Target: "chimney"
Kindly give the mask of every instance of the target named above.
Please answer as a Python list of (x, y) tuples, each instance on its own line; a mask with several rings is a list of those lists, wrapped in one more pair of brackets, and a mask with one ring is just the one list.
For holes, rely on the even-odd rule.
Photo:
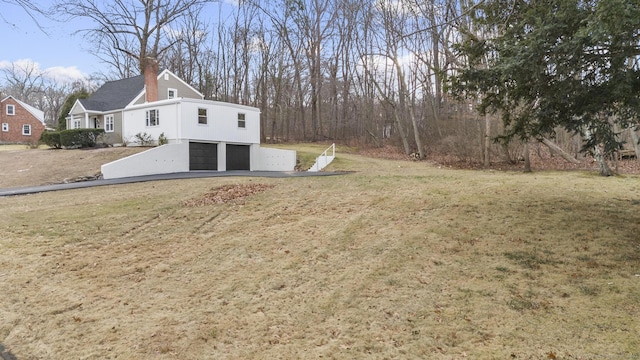
[(146, 102), (154, 102), (158, 100), (158, 82), (157, 78), (158, 74), (158, 63), (156, 59), (151, 57), (144, 58), (144, 74), (145, 94), (145, 98)]

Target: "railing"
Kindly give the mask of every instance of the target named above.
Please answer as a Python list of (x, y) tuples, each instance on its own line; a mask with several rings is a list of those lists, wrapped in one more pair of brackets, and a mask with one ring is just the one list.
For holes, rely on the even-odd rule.
[(311, 171), (319, 171), (328, 165), (335, 157), (335, 143), (334, 143), (325, 150), (321, 154), (317, 159), (315, 164), (308, 170)]

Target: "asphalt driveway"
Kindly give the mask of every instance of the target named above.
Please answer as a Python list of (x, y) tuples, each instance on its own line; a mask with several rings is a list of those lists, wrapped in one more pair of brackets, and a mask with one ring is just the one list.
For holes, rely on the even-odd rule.
[(166, 180), (217, 177), (255, 177), (278, 178), (343, 175), (348, 173), (344, 172), (286, 172), (264, 171), (191, 171), (182, 173), (160, 174), (143, 176), (112, 179), (103, 179), (87, 181), (69, 183), (13, 188), (0, 189), (0, 196), (12, 196), (54, 191), (83, 188), (100, 186)]

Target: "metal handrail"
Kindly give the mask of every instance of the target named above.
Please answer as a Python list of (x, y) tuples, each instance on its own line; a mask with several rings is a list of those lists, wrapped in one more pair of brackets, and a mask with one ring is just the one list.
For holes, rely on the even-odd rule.
[(332, 154), (331, 156), (335, 157), (335, 143), (334, 143), (324, 151), (320, 156), (318, 160), (319, 163), (321, 157), (324, 161), (324, 166), (320, 167), (319, 165), (318, 168), (319, 170), (327, 166), (328, 164), (328, 151), (331, 150), (332, 150)]
[[(328, 165), (331, 161), (329, 160), (329, 156), (333, 157), (332, 158), (331, 160), (336, 157), (335, 156), (335, 143), (334, 143), (322, 152), (320, 156), (317, 157), (316, 162), (309, 171), (319, 171)], [(331, 155), (329, 155), (329, 151), (331, 151)]]

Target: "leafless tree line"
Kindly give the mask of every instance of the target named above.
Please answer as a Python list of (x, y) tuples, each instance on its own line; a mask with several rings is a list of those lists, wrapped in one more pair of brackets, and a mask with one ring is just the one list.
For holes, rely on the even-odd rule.
[[(415, 153), (422, 158), (433, 152), (448, 154), (459, 159), (482, 161), (488, 166), (492, 157), (503, 157), (510, 162), (521, 155), (524, 144), (496, 144), (493, 139), (502, 132), (500, 119), (494, 116), (478, 116), (475, 101), (452, 98), (447, 90), (448, 80), (466, 62), (454, 49), (463, 36), (482, 37), (487, 30), (473, 21), (478, 1), (465, 0), (239, 0), (233, 6), (221, 1), (216, 3), (205, 0), (147, 0), (98, 2), (94, 0), (58, 0), (53, 9), (73, 17), (85, 17), (94, 20), (96, 28), (79, 30), (95, 43), (96, 53), (111, 69), (103, 78), (114, 79), (138, 75), (146, 57), (156, 57), (163, 68), (168, 68), (203, 93), (207, 99), (235, 102), (260, 108), (262, 112), (261, 136), (263, 142), (296, 141), (333, 141), (380, 146), (386, 142), (399, 146), (406, 154)], [(556, 139), (564, 148), (574, 151), (576, 141), (568, 135)], [(55, 112), (56, 106), (49, 105), (50, 112)], [(19, 80), (8, 84), (15, 87)]]
[(70, 94), (83, 89), (90, 91), (94, 89), (96, 83), (95, 79), (88, 79), (85, 81), (60, 81), (52, 77), (39, 69), (38, 65), (32, 62), (14, 62), (7, 67), (0, 70), (0, 99), (10, 95), (17, 99), (44, 111), (45, 122), (51, 127), (56, 127), (61, 110), (66, 99)]
[(478, 131), (477, 122), (486, 120), (473, 115), (472, 107), (449, 97), (445, 90), (447, 76), (454, 72), (458, 63), (453, 46), (463, 27), (469, 22), (466, 1), (379, 0), (366, 2), (350, 0), (244, 0), (239, 2), (230, 15), (223, 19), (204, 18), (198, 6), (180, 25), (182, 40), (161, 58), (162, 64), (198, 87), (208, 98), (243, 103), (261, 108), (263, 114), (262, 141), (329, 140), (379, 145), (388, 139), (397, 143), (408, 154), (414, 151), (424, 157), (429, 150), (460, 138), (467, 144), (469, 132)]

